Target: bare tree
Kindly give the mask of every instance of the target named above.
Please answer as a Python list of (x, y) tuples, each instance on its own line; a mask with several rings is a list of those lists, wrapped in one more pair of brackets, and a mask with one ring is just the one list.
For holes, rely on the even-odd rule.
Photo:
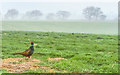
[(5, 15), (5, 18), (8, 19), (16, 19), (18, 17), (19, 13), (19, 11), (15, 9), (10, 9), (10, 11), (9, 9)]
[(30, 19), (35, 19), (35, 20), (40, 18), (43, 14), (42, 15), (41, 11), (37, 10), (34, 10), (26, 12), (25, 16)]
[(68, 18), (71, 14), (67, 11), (59, 11), (56, 13), (59, 19), (64, 19)]
[(100, 10), (102, 9), (97, 7), (95, 8), (93, 13), (95, 14), (93, 14), (96, 21), (97, 19), (98, 21), (99, 17), (104, 13)]
[(83, 10), (83, 13), (86, 19), (91, 20), (99, 20), (99, 19), (104, 17), (104, 20), (106, 16), (102, 14), (104, 13), (100, 10), (102, 9), (98, 7), (96, 7), (91, 6), (86, 8)]

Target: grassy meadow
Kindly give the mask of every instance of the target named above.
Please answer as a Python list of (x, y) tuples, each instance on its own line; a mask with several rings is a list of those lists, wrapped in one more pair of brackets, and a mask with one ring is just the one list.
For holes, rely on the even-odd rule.
[[(92, 73), (118, 73), (118, 39), (117, 35), (112, 35), (94, 34), (90, 34), (76, 33), (50, 32), (43, 32), (35, 31), (37, 32), (29, 31), (3, 31), (2, 34), (2, 59), (13, 58), (21, 58), (24, 56), (18, 55), (12, 55), (12, 53), (18, 52), (22, 52), (29, 48), (30, 44), (31, 41), (38, 45), (36, 45), (34, 48), (35, 48), (34, 55), (33, 53), (32, 58), (35, 58), (40, 60), (44, 62), (38, 63), (40, 65), (48, 66), (52, 68), (56, 68), (57, 70), (62, 71), (64, 70), (68, 72), (69, 73), (87, 73), (85, 72)], [(35, 71), (33, 70), (26, 71), (25, 73), (49, 73), (49, 71), (43, 69), (39, 69)], [(55, 62), (48, 61), (48, 58), (64, 58), (67, 60), (53, 61)], [(28, 25), (27, 26), (28, 29), (32, 29), (32, 27)], [(5, 27), (3, 26), (4, 30), (5, 28), (9, 28), (12, 29), (10, 27), (6, 27), (7, 25), (7, 23)], [(22, 30), (22, 26), (18, 27), (18, 28)], [(31, 25), (29, 22), (27, 23)], [(9, 25), (12, 23), (8, 23)], [(35, 26), (35, 28), (39, 28), (37, 27)], [(6, 72), (5, 70), (2, 71)], [(52, 27), (53, 26), (49, 27), (52, 28)], [(34, 30), (34, 25), (33, 28)]]

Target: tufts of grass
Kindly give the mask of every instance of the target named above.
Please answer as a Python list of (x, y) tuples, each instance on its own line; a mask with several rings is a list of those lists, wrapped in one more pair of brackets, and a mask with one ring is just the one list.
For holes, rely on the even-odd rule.
[[(41, 65), (46, 66), (57, 69), (58, 70), (54, 72), (56, 72), (64, 70), (70, 73), (74, 72), (79, 73), (87, 73), (85, 72), (92, 73), (118, 73), (118, 40), (116, 35), (99, 35), (89, 34), (71, 33), (64, 33), (46, 32), (39, 32), (13, 31), (3, 31), (2, 36), (3, 34), (2, 43), (2, 57), (3, 59), (10, 58), (21, 58), (24, 56), (18, 55), (12, 55), (12, 53), (18, 52), (22, 52), (26, 50), (30, 46), (30, 42), (35, 42), (33, 43), (38, 44), (33, 48), (35, 48), (34, 55), (33, 53), (32, 58), (40, 59), (42, 62), (38, 64)], [(27, 71), (27, 73), (47, 73), (51, 72), (48, 70), (40, 69), (35, 71), (33, 70)], [(67, 60), (63, 60), (52, 62), (48, 61), (48, 58), (64, 58)]]

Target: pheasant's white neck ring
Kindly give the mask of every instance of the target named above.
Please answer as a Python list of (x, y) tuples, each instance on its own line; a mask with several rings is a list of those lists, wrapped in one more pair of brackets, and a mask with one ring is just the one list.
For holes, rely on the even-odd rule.
[(33, 46), (35, 45), (30, 45)]

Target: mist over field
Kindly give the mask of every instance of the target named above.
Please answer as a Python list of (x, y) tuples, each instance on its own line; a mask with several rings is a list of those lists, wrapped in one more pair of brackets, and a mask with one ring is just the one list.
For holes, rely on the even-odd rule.
[(104, 34), (117, 35), (118, 33), (118, 29), (117, 22), (88, 22), (84, 21), (83, 23), (83, 21), (79, 22), (69, 21), (65, 22), (67, 21), (53, 21), (55, 22), (51, 21), (29, 21), (31, 22), (27, 21), (4, 21), (3, 23), (2, 30), (7, 31), (34, 31), (49, 32), (60, 32), (75, 33), (85, 33), (100, 34)]
[(103, 34), (118, 34), (118, 23), (117, 25), (118, 14), (117, 10), (118, 6), (117, 3), (113, 2), (75, 2), (71, 3), (73, 2), (3, 2), (1, 6), (2, 6), (2, 11), (0, 11), (0, 15), (2, 15), (3, 24), (2, 25), (2, 30), (8, 30), (30, 31), (34, 31), (53, 32), (58, 32), (83, 33)]

